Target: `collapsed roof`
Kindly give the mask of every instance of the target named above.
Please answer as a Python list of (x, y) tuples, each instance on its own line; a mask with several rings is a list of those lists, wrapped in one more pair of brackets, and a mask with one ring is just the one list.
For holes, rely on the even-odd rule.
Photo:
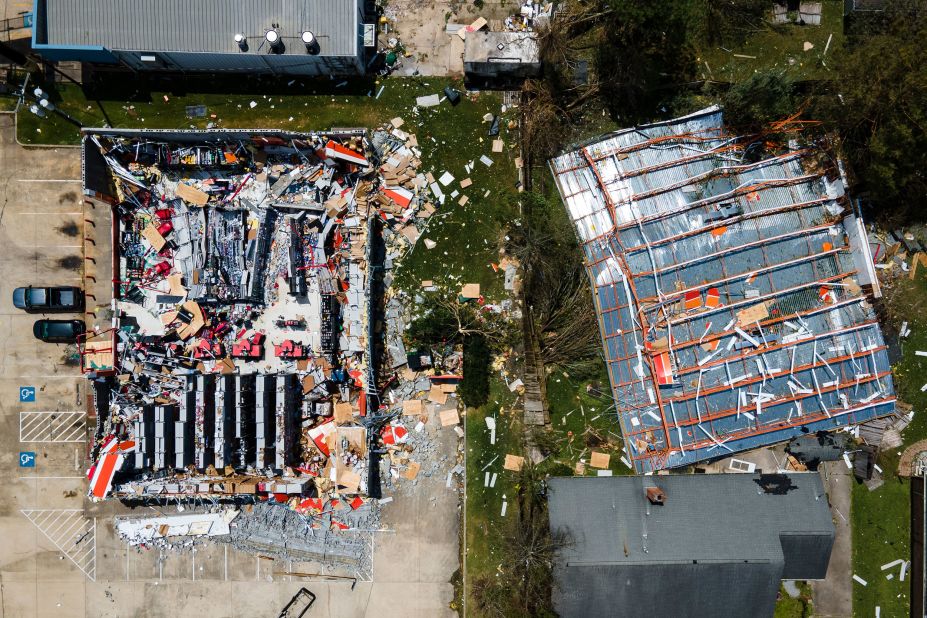
[(271, 496), (301, 512), (323, 512), (326, 497), (334, 499), (366, 495), (379, 496), (379, 476), (367, 447), (402, 442), (407, 432), (380, 416), (371, 312), (379, 300), (371, 291), (371, 251), (379, 244), (380, 196), (376, 160), (386, 149), (375, 150), (361, 131), (338, 134), (286, 134), (271, 132), (177, 132), (97, 130), (85, 136), (85, 180), (98, 179), (101, 159), (106, 171), (95, 195), (113, 204), (113, 330), (92, 334), (82, 346), (84, 368), (101, 377), (96, 392), (102, 411), (95, 444), (90, 493), (92, 498), (152, 499), (210, 497), (250, 499)]
[(839, 168), (817, 145), (795, 143), (767, 153), (763, 136), (738, 136), (726, 134), (720, 109), (713, 107), (679, 119), (616, 132), (551, 160), (550, 167), (585, 254), (614, 398), (629, 457), (639, 473), (680, 466), (782, 441), (799, 434), (861, 423), (894, 412), (895, 396), (886, 347), (869, 298), (880, 294), (863, 224), (846, 196)]

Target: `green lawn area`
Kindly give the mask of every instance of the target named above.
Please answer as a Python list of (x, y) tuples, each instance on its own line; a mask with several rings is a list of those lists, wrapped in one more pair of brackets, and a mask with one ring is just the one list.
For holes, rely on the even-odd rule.
[[(899, 454), (908, 446), (927, 437), (927, 416), (923, 411), (927, 405), (927, 393), (921, 392), (921, 386), (927, 382), (927, 358), (915, 356), (915, 350), (927, 350), (927, 323), (922, 320), (911, 324), (912, 334), (902, 342), (902, 360), (894, 366), (895, 387), (900, 400), (913, 406), (915, 412), (913, 420), (903, 434), (903, 446), (881, 453), (878, 464), (884, 471), (885, 484), (871, 493), (864, 485), (854, 485), (852, 498), (853, 564), (854, 572), (867, 581), (868, 585), (864, 587), (854, 582), (853, 589), (854, 615), (862, 617), (874, 616), (875, 606), (880, 606), (882, 616), (908, 616), (910, 579), (900, 583), (896, 569), (882, 572), (880, 566), (900, 558), (910, 560), (910, 482), (896, 476)], [(927, 295), (927, 278), (919, 277), (919, 281), (910, 283), (910, 293)], [(896, 572), (892, 580), (885, 579), (888, 572)]]
[[(598, 362), (589, 375), (575, 376), (563, 371), (554, 371), (548, 378), (547, 391), (553, 432), (560, 445), (559, 451), (551, 455), (544, 465), (546, 470), (558, 475), (573, 475), (576, 463), (583, 458), (586, 462), (585, 476), (594, 476), (598, 473), (588, 465), (592, 450), (610, 454), (609, 469), (615, 474), (632, 474), (633, 470), (621, 462), (623, 441), (619, 424), (614, 410), (610, 387), (604, 362)], [(591, 384), (593, 392), (586, 391)]]
[[(504, 495), (514, 499), (515, 473), (502, 468), (506, 454), (522, 454), (522, 425), (519, 411), (512, 411), (513, 396), (501, 380), (495, 379), (491, 381), (491, 390), (488, 403), (481, 407), (468, 409), (466, 419), (467, 474), (465, 549), (467, 594), (474, 579), (483, 576), (493, 577), (504, 558), (498, 550), (503, 519), (501, 512)], [(490, 444), (490, 433), (484, 421), (487, 416), (496, 416), (496, 445)], [(485, 471), (498, 475), (494, 487), (485, 487)], [(475, 613), (471, 609), (467, 615)]]
[[(719, 46), (699, 50), (699, 69), (707, 79), (735, 83), (744, 80), (755, 72), (772, 69), (782, 70), (795, 80), (820, 79), (830, 76), (826, 65), (827, 59), (833, 55), (834, 51), (843, 45), (843, 0), (823, 0), (821, 26), (777, 25), (769, 24), (765, 30), (749, 35), (743, 44), (727, 51)], [(812, 49), (804, 51), (805, 41), (814, 45)]]

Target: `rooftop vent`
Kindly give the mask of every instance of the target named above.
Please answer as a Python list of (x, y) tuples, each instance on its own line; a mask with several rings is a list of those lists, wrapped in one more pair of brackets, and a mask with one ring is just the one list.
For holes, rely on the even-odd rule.
[(664, 505), (666, 497), (663, 491), (658, 487), (654, 486), (650, 486), (645, 489), (647, 498), (651, 504), (660, 505)]
[(285, 46), (279, 34), (276, 29), (270, 29), (265, 34), (265, 39), (269, 45), (272, 52), (278, 54), (282, 54), (285, 50)]
[(320, 46), (316, 37), (312, 32), (307, 30), (302, 32), (301, 39), (305, 45), (306, 53), (314, 55), (318, 54), (320, 50)]

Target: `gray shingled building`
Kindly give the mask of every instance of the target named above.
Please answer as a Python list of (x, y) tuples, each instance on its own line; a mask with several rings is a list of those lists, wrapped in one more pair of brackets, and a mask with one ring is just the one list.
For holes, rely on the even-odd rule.
[(363, 0), (204, 0), (36, 0), (33, 30), (33, 49), (49, 60), (76, 61), (127, 68), (134, 71), (225, 72), (283, 75), (362, 75), (366, 66), (367, 50), (372, 50), (375, 43), (375, 15), (368, 15)]
[(820, 475), (814, 473), (742, 475), (738, 474), (555, 478), (550, 481), (549, 512), (551, 530), (565, 532), (568, 540), (554, 567), (555, 587), (552, 600), (560, 617), (623, 615), (690, 617), (772, 616), (781, 579), (813, 580), (825, 578), (834, 538), (835, 530)]

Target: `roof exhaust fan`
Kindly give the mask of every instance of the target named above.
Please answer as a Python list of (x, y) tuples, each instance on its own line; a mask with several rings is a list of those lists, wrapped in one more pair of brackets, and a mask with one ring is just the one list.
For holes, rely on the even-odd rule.
[(313, 55), (320, 53), (320, 46), (316, 37), (311, 31), (306, 30), (302, 32), (301, 38), (306, 47), (306, 53)]
[(272, 28), (266, 31), (265, 36), (265, 40), (269, 45), (272, 52), (277, 54), (281, 54), (285, 52), (285, 46), (277, 30)]

